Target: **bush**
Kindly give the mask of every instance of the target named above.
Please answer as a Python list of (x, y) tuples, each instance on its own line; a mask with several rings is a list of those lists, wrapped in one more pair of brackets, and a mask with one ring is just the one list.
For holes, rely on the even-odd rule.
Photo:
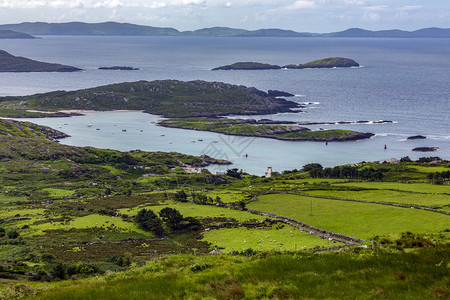
[(17, 230), (11, 229), (12, 230), (8, 230), (6, 234), (7, 235), (9, 239), (15, 239), (19, 237), (19, 232)]
[(161, 219), (151, 210), (143, 209), (138, 212), (139, 213), (135, 216), (134, 220), (141, 228), (148, 231), (152, 231), (155, 235), (159, 236), (163, 236), (165, 232), (162, 226), (162, 222)]

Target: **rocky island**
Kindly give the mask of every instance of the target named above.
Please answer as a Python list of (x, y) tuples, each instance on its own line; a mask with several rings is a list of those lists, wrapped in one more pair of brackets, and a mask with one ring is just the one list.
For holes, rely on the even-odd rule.
[(433, 152), (439, 150), (439, 148), (437, 147), (417, 147), (413, 149), (412, 150), (412, 151), (421, 152)]
[(115, 84), (74, 91), (59, 91), (20, 97), (0, 97), (0, 108), (8, 108), (10, 115), (15, 108), (18, 118), (23, 111), (37, 110), (54, 112), (60, 110), (96, 110), (100, 111), (117, 110), (141, 110), (145, 112), (171, 118), (178, 117), (215, 117), (235, 114), (244, 115), (251, 115), (270, 114), (286, 112), (297, 112), (301, 105), (295, 102), (276, 97), (271, 97), (268, 93), (252, 87), (240, 86), (218, 82), (208, 82), (199, 80), (186, 82), (174, 80), (159, 80), (150, 82), (146, 81), (131, 82)]
[(81, 71), (81, 69), (75, 67), (59, 64), (42, 62), (26, 58), (13, 55), (5, 51), (0, 50), (0, 72), (72, 72)]
[(420, 135), (416, 135), (414, 136), (410, 136), (406, 139), (409, 140), (415, 140), (422, 139), (426, 139), (426, 136)]
[(281, 66), (255, 62), (239, 62), (232, 64), (219, 67), (212, 69), (213, 70), (266, 70), (281, 69)]
[(327, 58), (314, 61), (303, 64), (295, 65), (289, 65), (283, 66), (283, 68), (292, 69), (318, 68), (339, 68), (358, 67), (360, 66), (357, 62), (353, 60), (348, 58), (337, 57), (333, 57), (331, 58)]
[(239, 62), (229, 65), (217, 67), (211, 70), (266, 70), (289, 69), (294, 69), (317, 68), (339, 68), (358, 67), (361, 65), (352, 59), (339, 57), (332, 57), (314, 61), (299, 65), (291, 64), (283, 66), (254, 62)]
[(124, 66), (114, 66), (112, 67), (100, 67), (97, 69), (102, 70), (126, 70), (124, 71), (133, 70), (141, 70), (138, 68), (136, 68)]

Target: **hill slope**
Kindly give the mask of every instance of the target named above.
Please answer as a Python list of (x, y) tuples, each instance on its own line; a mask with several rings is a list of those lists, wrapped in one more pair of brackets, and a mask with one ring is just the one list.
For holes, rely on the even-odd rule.
[(10, 30), (0, 30), (0, 39), (35, 39), (35, 37), (28, 34), (23, 33)]
[(5, 51), (0, 50), (0, 72), (70, 72), (81, 71), (81, 69), (61, 64), (51, 63), (42, 62), (26, 58), (13, 55)]

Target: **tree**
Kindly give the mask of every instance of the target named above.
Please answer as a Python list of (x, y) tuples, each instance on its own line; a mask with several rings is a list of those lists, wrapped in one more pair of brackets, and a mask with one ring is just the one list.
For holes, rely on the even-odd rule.
[(173, 230), (181, 228), (180, 227), (180, 225), (183, 220), (183, 217), (181, 213), (177, 210), (173, 208), (166, 207), (159, 212), (159, 214), (162, 220), (166, 223), (169, 228)]
[(165, 232), (162, 226), (162, 222), (161, 219), (151, 210), (143, 209), (138, 212), (139, 213), (135, 216), (134, 221), (145, 230), (150, 231), (152, 231), (155, 235), (159, 236), (163, 236)]
[(175, 199), (176, 201), (185, 202), (187, 201), (187, 195), (185, 191), (183, 190), (179, 191), (178, 190), (175, 194)]
[(308, 172), (314, 169), (317, 169), (322, 170), (323, 168), (321, 164), (317, 163), (311, 163), (307, 164), (302, 167), (302, 171), (304, 172)]

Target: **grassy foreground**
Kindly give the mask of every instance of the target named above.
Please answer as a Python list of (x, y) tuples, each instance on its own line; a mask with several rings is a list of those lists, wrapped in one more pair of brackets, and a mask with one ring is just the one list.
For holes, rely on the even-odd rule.
[(144, 267), (120, 273), (113, 273), (100, 277), (84, 280), (46, 284), (33, 284), (3, 288), (3, 297), (18, 295), (35, 295), (36, 299), (203, 299), (273, 299), (424, 299), (447, 298), (449, 294), (449, 271), (448, 264), (450, 256), (449, 248), (436, 247), (422, 250), (416, 253), (393, 253), (386, 251), (364, 251), (357, 253), (333, 253), (317, 254), (304, 252), (290, 253), (262, 253), (256, 256), (197, 256), (187, 255), (167, 256), (154, 260)]

